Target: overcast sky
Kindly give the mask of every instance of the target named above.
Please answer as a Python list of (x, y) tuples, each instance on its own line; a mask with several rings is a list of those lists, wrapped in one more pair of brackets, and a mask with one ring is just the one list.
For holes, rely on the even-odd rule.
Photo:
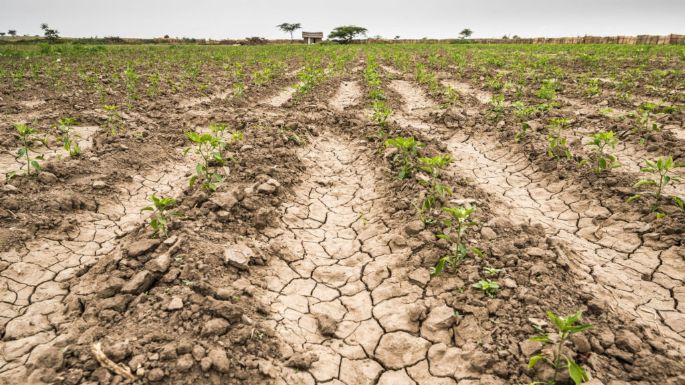
[(337, 25), (352, 24), (368, 28), (370, 36), (380, 35), (389, 39), (399, 34), (402, 38), (445, 38), (456, 37), (461, 29), (468, 27), (475, 31), (473, 37), (500, 37), (505, 34), (524, 37), (549, 36), (666, 34), (671, 33), (685, 34), (685, 0), (391, 0), (190, 0), (0, 0), (0, 31), (15, 29), (21, 34), (40, 34), (39, 24), (44, 22), (59, 30), (62, 36), (76, 37), (105, 36), (136, 37), (158, 37), (167, 34), (173, 37), (220, 38), (240, 38), (252, 36), (271, 38), (283, 38), (287, 36), (274, 27), (283, 22), (300, 22), (306, 31), (322, 31), (327, 33)]

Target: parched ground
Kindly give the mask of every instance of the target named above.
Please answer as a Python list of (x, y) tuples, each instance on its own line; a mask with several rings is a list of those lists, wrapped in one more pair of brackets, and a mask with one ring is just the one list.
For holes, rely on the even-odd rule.
[[(530, 356), (550, 349), (527, 338), (550, 327), (545, 311), (569, 314), (581, 309), (593, 329), (573, 337), (566, 351), (588, 371), (593, 385), (685, 384), (685, 259), (683, 215), (669, 205), (666, 218), (658, 221), (646, 209), (624, 203), (643, 160), (669, 148), (678, 160), (685, 151), (678, 126), (666, 129), (648, 147), (627, 138), (614, 150), (623, 166), (606, 177), (546, 157), (543, 124), (533, 118), (527, 138), (515, 142), (512, 134), (518, 123), (509, 114), (492, 121), (488, 106), (493, 94), (466, 79), (439, 79), (459, 92), (459, 102), (445, 109), (437, 97), (390, 61), (382, 65), (383, 87), (393, 111), (388, 136), (411, 136), (422, 142), (421, 155), (449, 154), (453, 161), (441, 177), (455, 192), (440, 205), (475, 206), (477, 227), (467, 234), (484, 252), (483, 258), (468, 258), (457, 268), (432, 278), (430, 270), (450, 246), (435, 236), (444, 230), (439, 222), (421, 222), (414, 207), (427, 188), (415, 179), (399, 180), (372, 120), (364, 70), (369, 53), (358, 52), (335, 71), (331, 64), (311, 91), (300, 94), (302, 63), (295, 62), (264, 86), (249, 84), (240, 98), (229, 85), (218, 81), (206, 92), (148, 100), (121, 115), (127, 130), (116, 137), (105, 134), (106, 115), (89, 96), (50, 95), (44, 99), (28, 99), (23, 91), (2, 94), (0, 127), (8, 132), (21, 120), (45, 127), (59, 116), (79, 114), (78, 135), (85, 153), (75, 159), (59, 148), (53, 130), (46, 146), (35, 146), (35, 153), (44, 154), (44, 172), (32, 178), (20, 175), (5, 181), (0, 192), (0, 383), (99, 384), (523, 384), (552, 375), (550, 366), (526, 367)], [(229, 162), (221, 171), (226, 178), (213, 195), (187, 185), (198, 159), (184, 154), (186, 130), (204, 130), (212, 122), (226, 122), (230, 131), (242, 130), (246, 139), (228, 145)], [(569, 99), (553, 114), (575, 117), (570, 144), (578, 156), (588, 156), (583, 146), (587, 134), (615, 123), (582, 98)], [(152, 238), (144, 208), (152, 194), (178, 198), (168, 237)], [(20, 143), (12, 136), (2, 142), (0, 171), (22, 173), (23, 163), (13, 155)], [(485, 277), (498, 281), (502, 288), (492, 297), (471, 287)], [(685, 195), (682, 184), (670, 188), (667, 193)], [(485, 267), (500, 269), (494, 276), (486, 275)], [(557, 383), (572, 383), (563, 375)]]

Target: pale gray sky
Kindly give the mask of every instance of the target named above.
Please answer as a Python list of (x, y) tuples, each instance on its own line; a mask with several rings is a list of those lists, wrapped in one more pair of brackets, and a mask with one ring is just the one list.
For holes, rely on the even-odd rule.
[(474, 37), (500, 37), (504, 34), (526, 37), (549, 36), (666, 34), (671, 33), (685, 34), (685, 0), (391, 0), (288, 0), (31, 0), (0, 0), (0, 31), (15, 29), (21, 34), (40, 34), (39, 24), (44, 22), (59, 30), (62, 36), (78, 37), (101, 36), (142, 37), (156, 37), (168, 34), (173, 37), (220, 38), (241, 38), (251, 36), (271, 38), (286, 38), (274, 26), (283, 22), (300, 22), (306, 31), (323, 31), (327, 34), (335, 25), (354, 24), (368, 28), (369, 36), (380, 35), (390, 38), (399, 35), (404, 38), (455, 38), (463, 27), (474, 29)]

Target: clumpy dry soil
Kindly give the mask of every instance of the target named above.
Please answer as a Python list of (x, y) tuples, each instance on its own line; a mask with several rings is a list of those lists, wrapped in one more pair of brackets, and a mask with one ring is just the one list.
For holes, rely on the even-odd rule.
[[(685, 253), (678, 213), (656, 224), (648, 213), (628, 207), (622, 199), (635, 167), (617, 173), (611, 183), (563, 165), (551, 164), (532, 140), (543, 136), (535, 130), (520, 144), (498, 136), (487, 119), (487, 94), (466, 83), (450, 82), (462, 96), (463, 104), (443, 111), (419, 85), (388, 65), (382, 70), (397, 79), (383, 83), (395, 113), (390, 135), (413, 136), (422, 142), (421, 155), (449, 154), (453, 160), (442, 177), (456, 193), (437, 204), (475, 206), (478, 225), (468, 235), (485, 252), (482, 258), (467, 258), (460, 267), (433, 278), (429, 271), (450, 246), (435, 236), (445, 231), (439, 221), (423, 223), (413, 207), (429, 190), (415, 179), (400, 180), (369, 116), (364, 80), (358, 68), (327, 79), (312, 92), (292, 100), (297, 82), (293, 72), (266, 88), (247, 88), (241, 101), (226, 91), (157, 105), (123, 117), (132, 130), (114, 139), (102, 134), (103, 116), (94, 116), (79, 130), (84, 154), (75, 160), (52, 148), (36, 148), (46, 156), (45, 171), (34, 177), (18, 176), (2, 184), (0, 216), (0, 383), (101, 384), (432, 384), (458, 385), (527, 383), (551, 376), (550, 366), (527, 369), (528, 357), (548, 349), (527, 338), (550, 327), (544, 311), (570, 314), (581, 309), (594, 328), (572, 338), (567, 353), (587, 369), (593, 385), (683, 384), (685, 337)], [(216, 121), (243, 132), (246, 140), (228, 145), (231, 160), (220, 170), (226, 179), (213, 195), (187, 185), (197, 159), (180, 155), (187, 144), (182, 132), (206, 127)], [(177, 197), (168, 237), (153, 238), (142, 210), (151, 194)], [(15, 100), (11, 119), (32, 119), (61, 105)], [(22, 164), (11, 155), (19, 144), (15, 139), (3, 141), (2, 172), (21, 171)], [(636, 165), (644, 152), (628, 142), (618, 150), (627, 164)], [(471, 287), (486, 277), (500, 282), (500, 290), (491, 297)], [(499, 268), (494, 276), (486, 275), (484, 267)]]

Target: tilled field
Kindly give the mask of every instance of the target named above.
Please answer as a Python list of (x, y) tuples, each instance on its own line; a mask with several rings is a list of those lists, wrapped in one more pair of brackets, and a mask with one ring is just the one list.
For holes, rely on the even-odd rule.
[[(683, 48), (611, 46), (441, 46), (435, 45), (207, 47), (100, 47), (58, 45), (41, 47), (0, 47), (0, 170), (5, 175), (0, 194), (0, 383), (15, 384), (470, 384), (685, 384), (685, 215), (682, 206), (685, 153)], [(563, 317), (582, 312), (581, 326), (566, 338), (548, 311)], [(175, 199), (148, 212), (152, 197)], [(653, 173), (646, 161), (661, 158)]]

